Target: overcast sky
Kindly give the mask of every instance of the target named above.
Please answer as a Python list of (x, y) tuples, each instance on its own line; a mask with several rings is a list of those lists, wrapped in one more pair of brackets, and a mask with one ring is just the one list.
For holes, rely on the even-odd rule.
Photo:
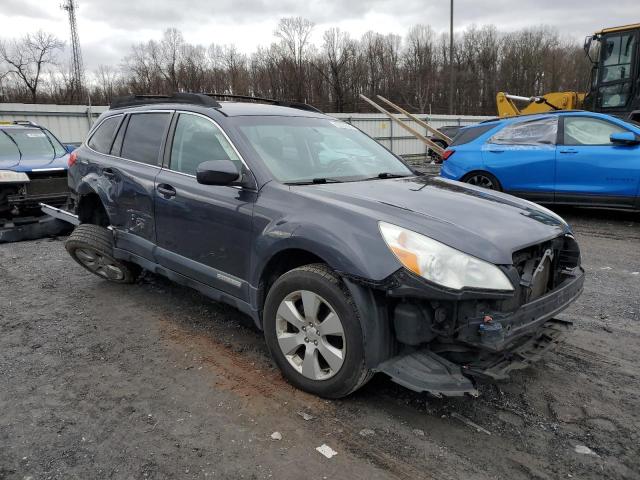
[[(316, 23), (314, 40), (318, 45), (325, 29), (335, 25), (357, 38), (367, 31), (404, 34), (410, 26), (419, 23), (429, 24), (437, 31), (448, 31), (449, 0), (136, 0), (79, 0), (78, 21), (84, 61), (87, 69), (93, 70), (100, 64), (119, 64), (132, 43), (160, 38), (165, 28), (174, 27), (180, 29), (188, 42), (205, 44), (234, 44), (242, 51), (248, 53), (260, 44), (267, 45), (274, 41), (273, 32), (279, 18), (286, 16), (302, 16)], [(557, 27), (562, 34), (579, 39), (600, 28), (640, 22), (640, 0), (455, 0), (455, 30), (462, 30), (469, 25), (495, 24), (502, 32), (533, 25), (548, 24)], [(0, 0), (1, 37), (15, 37), (40, 28), (54, 33), (68, 42), (69, 33), (66, 13), (58, 7), (63, 0)]]

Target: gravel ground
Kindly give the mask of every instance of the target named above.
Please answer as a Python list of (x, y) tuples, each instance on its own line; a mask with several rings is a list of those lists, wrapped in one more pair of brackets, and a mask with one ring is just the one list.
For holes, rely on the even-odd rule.
[[(43, 240), (0, 245), (0, 479), (91, 478), (216, 478), (403, 479), (407, 478), (470, 479), (640, 478), (640, 255), (640, 216), (626, 213), (567, 210), (560, 211), (574, 225), (588, 273), (584, 295), (560, 317), (575, 322), (576, 329), (566, 342), (534, 368), (519, 373), (508, 383), (481, 386), (480, 398), (438, 399), (408, 391), (379, 376), (350, 398), (328, 402), (297, 391), (285, 383), (269, 359), (261, 336), (241, 313), (158, 277), (146, 275), (134, 286), (111, 285), (85, 272), (67, 256), (61, 240)], [(329, 460), (315, 450), (324, 443), (339, 453)], [(273, 432), (281, 433), (281, 440), (272, 439)], [(575, 452), (586, 446), (591, 454)]]

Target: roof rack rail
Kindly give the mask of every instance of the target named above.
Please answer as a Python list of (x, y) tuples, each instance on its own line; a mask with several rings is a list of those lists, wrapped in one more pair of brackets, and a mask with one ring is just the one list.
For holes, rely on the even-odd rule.
[(322, 111), (315, 107), (306, 103), (285, 101), (261, 97), (246, 95), (229, 94), (209, 93), (205, 93), (203, 94), (213, 98), (240, 100), (244, 100), (252, 102), (259, 102), (268, 103), (273, 105), (298, 109), (318, 113), (323, 113)]
[(136, 106), (165, 103), (170, 103), (193, 104), (216, 108), (221, 108), (221, 104), (209, 95), (197, 93), (175, 93), (170, 95), (131, 95), (122, 97), (118, 97), (113, 100), (110, 105), (110, 109), (117, 109)]
[(38, 128), (42, 128), (41, 126), (36, 123), (29, 120), (11, 120), (7, 121), (0, 121), (0, 125), (14, 125), (29, 126)]

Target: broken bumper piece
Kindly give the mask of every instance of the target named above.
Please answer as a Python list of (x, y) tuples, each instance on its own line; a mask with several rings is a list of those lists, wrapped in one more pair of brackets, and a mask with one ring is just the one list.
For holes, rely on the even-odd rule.
[(508, 351), (486, 357), (482, 360), (472, 364), (460, 365), (452, 362), (432, 351), (425, 349), (415, 350), (390, 359), (380, 365), (376, 370), (389, 375), (394, 382), (416, 392), (426, 392), (438, 397), (449, 396), (478, 395), (475, 380), (499, 381), (507, 379), (511, 371), (523, 369), (540, 360), (542, 356), (557, 345), (572, 326), (571, 322), (552, 319), (545, 323), (539, 334)]

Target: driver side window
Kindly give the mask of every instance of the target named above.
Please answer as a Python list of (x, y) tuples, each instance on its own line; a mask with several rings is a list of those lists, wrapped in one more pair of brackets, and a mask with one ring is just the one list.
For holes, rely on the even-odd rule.
[(627, 130), (610, 122), (594, 118), (584, 117), (565, 117), (564, 122), (564, 130), (563, 141), (564, 145), (611, 145), (610, 135), (614, 133), (626, 132)]
[(204, 117), (186, 113), (181, 113), (178, 119), (172, 143), (170, 165), (171, 170), (195, 176), (199, 164), (207, 161), (230, 160), (236, 162), (241, 162), (232, 146), (217, 126), (211, 121)]

